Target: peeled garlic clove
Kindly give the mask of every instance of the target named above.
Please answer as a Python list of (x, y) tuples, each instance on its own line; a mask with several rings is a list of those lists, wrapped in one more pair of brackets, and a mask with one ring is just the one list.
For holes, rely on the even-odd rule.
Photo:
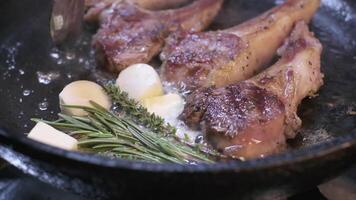
[(159, 116), (167, 120), (172, 120), (178, 118), (178, 117), (182, 112), (184, 108), (184, 101), (182, 97), (177, 94), (167, 94), (167, 95), (156, 97), (148, 98), (142, 101), (142, 105), (147, 108), (149, 112), (154, 113)]
[(39, 142), (43, 143), (60, 148), (68, 150), (77, 150), (77, 145), (78, 141), (74, 138), (42, 122), (38, 122), (28, 135), (28, 137)]
[(94, 82), (82, 80), (83, 81), (76, 81), (71, 83), (67, 85), (59, 95), (60, 102), (61, 108), (62, 113), (70, 115), (79, 116), (85, 116), (88, 114), (84, 110), (64, 107), (63, 105), (70, 105), (87, 106), (92, 107), (89, 101), (93, 101), (96, 103), (109, 110), (111, 106), (111, 102), (109, 98), (102, 87)]
[(155, 69), (149, 65), (145, 64), (136, 64), (130, 66), (121, 72), (118, 77), (116, 84), (121, 90), (127, 92), (130, 98), (132, 98), (138, 101), (148, 98), (163, 95), (163, 89), (161, 81), (159, 76)]

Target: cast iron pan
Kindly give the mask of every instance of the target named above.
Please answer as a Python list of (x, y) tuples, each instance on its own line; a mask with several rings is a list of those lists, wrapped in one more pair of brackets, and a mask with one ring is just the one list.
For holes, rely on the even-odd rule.
[[(103, 157), (65, 151), (28, 140), (23, 133), (27, 132), (33, 125), (30, 121), (30, 117), (41, 117), (54, 120), (58, 111), (58, 94), (67, 83), (80, 79), (88, 79), (100, 82), (115, 77), (102, 71), (95, 69), (95, 64), (90, 49), (90, 36), (94, 30), (87, 28), (81, 39), (72, 51), (64, 53), (55, 49), (49, 37), (49, 18), (51, 10), (51, 0), (28, 0), (16, 1), (0, 1), (0, 28), (0, 128), (0, 157), (27, 173), (58, 187), (76, 192), (91, 198), (130, 197), (158, 198), (187, 197), (205, 197), (225, 199), (240, 198), (257, 198), (269, 193), (269, 197), (282, 197), (314, 186), (336, 175), (356, 161), (356, 103), (356, 31), (356, 2), (341, 0), (324, 0), (321, 8), (315, 17), (311, 27), (324, 46), (324, 52), (322, 58), (322, 69), (326, 76), (324, 85), (317, 98), (304, 100), (299, 113), (303, 120), (303, 127), (298, 137), (290, 142), (290, 148), (281, 154), (261, 159), (243, 162), (235, 161), (210, 165), (182, 166), (171, 164), (160, 165), (109, 159)], [(235, 25), (264, 11), (280, 2), (271, 0), (226, 0), (223, 10), (211, 28), (218, 29)]]

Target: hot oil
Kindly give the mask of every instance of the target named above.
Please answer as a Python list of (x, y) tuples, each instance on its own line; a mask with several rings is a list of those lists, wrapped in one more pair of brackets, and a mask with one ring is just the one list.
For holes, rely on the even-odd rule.
[[(1, 58), (0, 66), (6, 66), (0, 68), (1, 82), (0, 92), (2, 96), (6, 96), (6, 103), (9, 109), (2, 114), (3, 118), (16, 118), (19, 122), (10, 126), (22, 132), (28, 132), (33, 125), (29, 118), (35, 117), (38, 118), (55, 119), (59, 111), (58, 104), (58, 94), (65, 85), (73, 81), (83, 79), (89, 79), (98, 82), (107, 82), (111, 76), (101, 72), (102, 70), (96, 69), (94, 54), (90, 47), (91, 45), (91, 33), (86, 32), (73, 47), (75, 48), (64, 51), (57, 48), (49, 43), (45, 46), (37, 47), (46, 49), (39, 55), (23, 54), (28, 47), (35, 48), (27, 41), (17, 41), (14, 45), (9, 40), (9, 44), (3, 44), (0, 46)], [(14, 124), (14, 122), (8, 122), (8, 124)]]
[[(108, 73), (96, 65), (94, 52), (91, 48), (91, 37), (94, 32), (92, 28), (86, 28), (85, 32), (72, 50), (63, 51), (53, 46), (45, 26), (26, 26), (24, 21), (24, 26), (18, 25), (18, 30), (0, 42), (0, 83), (1, 105), (7, 105), (0, 110), (0, 116), (2, 123), (6, 124), (6, 127), (15, 132), (28, 132), (34, 124), (30, 119), (32, 117), (48, 119), (56, 119), (59, 111), (58, 101), (58, 95), (65, 85), (76, 80), (91, 80), (102, 84), (115, 80), (117, 75)], [(356, 97), (354, 91), (356, 68), (356, 52), (355, 31), (356, 23), (354, 11), (347, 5), (346, 1), (336, 0), (324, 0), (321, 9), (315, 17), (311, 26), (316, 35), (321, 41), (324, 47), (322, 62), (322, 69), (325, 74), (325, 84), (316, 98), (305, 100), (300, 107), (300, 115), (303, 121), (303, 128), (297, 138), (290, 143), (292, 148), (299, 148), (321, 142), (354, 131), (355, 117), (346, 114), (348, 110), (356, 108), (354, 100)], [(270, 8), (281, 1), (277, 0), (267, 0), (262, 3), (258, 0), (245, 1), (225, 0), (223, 10), (209, 29), (216, 30), (231, 27), (257, 15)], [(192, 140), (202, 141), (201, 133), (187, 129), (180, 121), (173, 122), (181, 129), (178, 134), (183, 138), (186, 132)], [(161, 63), (156, 59), (152, 64), (158, 69)], [(167, 92), (176, 92), (175, 90), (165, 84)], [(48, 19), (44, 17), (39, 24), (46, 24)], [(23, 30), (32, 29), (26, 34), (20, 34)]]

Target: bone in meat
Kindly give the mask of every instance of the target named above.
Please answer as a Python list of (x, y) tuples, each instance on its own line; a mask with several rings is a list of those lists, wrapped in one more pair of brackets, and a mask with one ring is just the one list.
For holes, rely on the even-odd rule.
[(322, 51), (322, 47), (320, 43), (308, 29), (307, 25), (303, 22), (299, 22), (286, 42), (284, 46), (279, 49), (279, 53), (282, 56), (278, 62), (271, 67), (259, 74), (245, 81), (218, 88), (212, 87), (202, 88), (188, 96), (186, 105), (183, 113), (181, 117), (189, 126), (201, 128), (205, 133), (208, 142), (226, 155), (232, 157), (254, 158), (278, 152), (286, 145), (286, 139), (295, 137), (296, 131), (301, 125), (301, 121), (296, 113), (298, 106), (305, 97), (314, 95), (323, 84), (323, 75), (320, 70), (320, 56)]
[(167, 39), (166, 46), (161, 54), (161, 59), (163, 62), (161, 75), (163, 79), (174, 84), (180, 88), (191, 90), (201, 87), (205, 87), (214, 85), (219, 87), (242, 80), (249, 78), (262, 70), (265, 66), (269, 64), (275, 55), (276, 51), (282, 44), (285, 39), (290, 33), (297, 21), (302, 20), (309, 22), (319, 6), (321, 0), (288, 0), (283, 4), (277, 6), (263, 14), (240, 25), (226, 30), (212, 32), (196, 33), (177, 33)]
[(118, 72), (132, 64), (139, 63), (148, 63), (153, 57), (159, 53), (165, 41), (165, 38), (171, 33), (177, 30), (196, 31), (200, 31), (207, 27), (211, 22), (220, 9), (223, 0), (198, 0), (193, 3), (182, 8), (162, 11), (148, 11), (128, 3), (121, 3), (116, 5), (111, 13), (106, 16), (93, 40), (93, 44), (97, 54), (97, 59), (100, 65), (106, 67), (109, 71)]

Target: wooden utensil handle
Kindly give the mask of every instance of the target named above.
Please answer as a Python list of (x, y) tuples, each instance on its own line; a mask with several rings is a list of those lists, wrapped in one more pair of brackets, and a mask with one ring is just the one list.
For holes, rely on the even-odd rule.
[(55, 44), (61, 44), (68, 41), (74, 41), (80, 33), (82, 29), (82, 25), (84, 10), (84, 0), (53, 0), (53, 7), (50, 25), (51, 35)]

